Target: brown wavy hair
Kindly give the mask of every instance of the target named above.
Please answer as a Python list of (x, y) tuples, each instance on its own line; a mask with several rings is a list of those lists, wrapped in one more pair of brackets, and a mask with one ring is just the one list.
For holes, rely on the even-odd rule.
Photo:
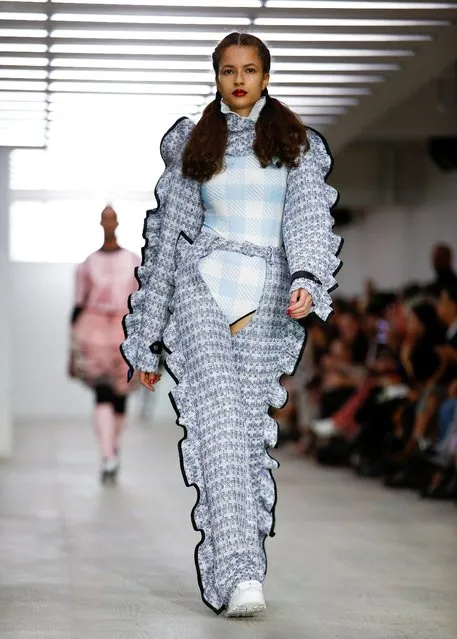
[[(287, 107), (278, 100), (271, 97), (266, 88), (262, 94), (267, 98), (256, 124), (256, 134), (253, 149), (262, 167), (266, 167), (274, 161), (278, 167), (285, 165), (290, 168), (297, 165), (301, 150), (308, 148), (306, 128), (299, 118)], [(192, 131), (184, 151), (182, 168), (184, 176), (203, 182), (223, 171), (223, 163), (228, 137), (226, 118), (221, 111), (221, 94), (217, 92), (215, 100), (206, 107), (200, 120)], [(218, 45), (212, 55), (213, 68), (217, 79), (223, 51), (232, 45), (256, 48), (261, 61), (264, 73), (270, 73), (271, 55), (266, 45), (258, 38), (250, 34), (234, 32), (224, 38)]]

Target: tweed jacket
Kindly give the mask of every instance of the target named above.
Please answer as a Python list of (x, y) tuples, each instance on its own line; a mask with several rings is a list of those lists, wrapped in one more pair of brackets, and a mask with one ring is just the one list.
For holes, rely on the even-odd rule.
[[(194, 124), (189, 118), (180, 118), (163, 138), (160, 151), (166, 167), (155, 189), (157, 207), (147, 212), (143, 235), (145, 239), (142, 264), (136, 271), (140, 287), (129, 299), (130, 312), (124, 319), (125, 340), (120, 349), (130, 366), (130, 376), (134, 370), (152, 372), (157, 370), (162, 346), (162, 337), (170, 315), (169, 304), (174, 288), (174, 275), (178, 265), (201, 230), (204, 214), (199, 182), (183, 177), (181, 167), (183, 150)], [(334, 277), (341, 263), (337, 256), (343, 241), (332, 232), (333, 220), (331, 210), (337, 200), (337, 191), (325, 183), (332, 167), (332, 159), (322, 136), (313, 130), (307, 129), (309, 148), (300, 155), (298, 167), (289, 169), (283, 217), (283, 242), (290, 273), (291, 291), (302, 287), (311, 294), (313, 301), (313, 312), (325, 322), (331, 314), (331, 299), (329, 294), (337, 285)], [(251, 151), (255, 136), (255, 122), (227, 113), (228, 139), (226, 153), (230, 155), (245, 155)]]

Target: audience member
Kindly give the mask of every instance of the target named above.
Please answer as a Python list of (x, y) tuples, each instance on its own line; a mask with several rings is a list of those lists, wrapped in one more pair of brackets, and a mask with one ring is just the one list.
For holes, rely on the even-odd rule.
[(434, 246), (432, 250), (431, 259), (432, 267), (435, 273), (435, 279), (428, 286), (428, 292), (437, 298), (439, 296), (444, 286), (451, 284), (457, 280), (457, 276), (453, 268), (453, 253), (451, 247), (446, 244), (441, 243)]
[(346, 465), (362, 476), (381, 477), (386, 486), (418, 489), (423, 498), (457, 498), (457, 277), (452, 269), (452, 251), (447, 245), (440, 244), (434, 247), (432, 257), (436, 277), (433, 283), (422, 287), (416, 283), (407, 284), (400, 292), (377, 292), (372, 285), (360, 300), (345, 300), (340, 298), (335, 301), (335, 314), (327, 326), (315, 323), (309, 327), (309, 350), (294, 381), (287, 381), (291, 399), (290, 405), (283, 415), (289, 437), (294, 440), (296, 453), (313, 455), (317, 462), (326, 465)]

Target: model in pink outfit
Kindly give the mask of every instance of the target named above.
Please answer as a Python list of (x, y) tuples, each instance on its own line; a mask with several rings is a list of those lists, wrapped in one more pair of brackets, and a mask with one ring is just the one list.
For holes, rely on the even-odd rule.
[(70, 375), (83, 381), (94, 390), (96, 398), (94, 423), (100, 446), (102, 458), (102, 482), (117, 477), (120, 439), (125, 426), (126, 396), (136, 385), (127, 383), (128, 366), (123, 360), (119, 347), (124, 338), (122, 319), (127, 312), (129, 295), (139, 287), (133, 271), (140, 263), (139, 256), (118, 246), (115, 233), (118, 224), (116, 213), (110, 206), (102, 211), (101, 224), (104, 230), (105, 240), (102, 248), (91, 254), (76, 270), (75, 305), (72, 318)]

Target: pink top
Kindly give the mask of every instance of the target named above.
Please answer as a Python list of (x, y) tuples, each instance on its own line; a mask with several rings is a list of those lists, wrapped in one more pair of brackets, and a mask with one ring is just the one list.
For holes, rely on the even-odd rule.
[(77, 268), (76, 279), (75, 306), (83, 306), (85, 310), (106, 314), (115, 313), (128, 313), (128, 307), (127, 303), (129, 295), (139, 287), (134, 274), (134, 268), (140, 265), (141, 259), (133, 252), (121, 248), (114, 251), (107, 251), (99, 250), (93, 253)]

